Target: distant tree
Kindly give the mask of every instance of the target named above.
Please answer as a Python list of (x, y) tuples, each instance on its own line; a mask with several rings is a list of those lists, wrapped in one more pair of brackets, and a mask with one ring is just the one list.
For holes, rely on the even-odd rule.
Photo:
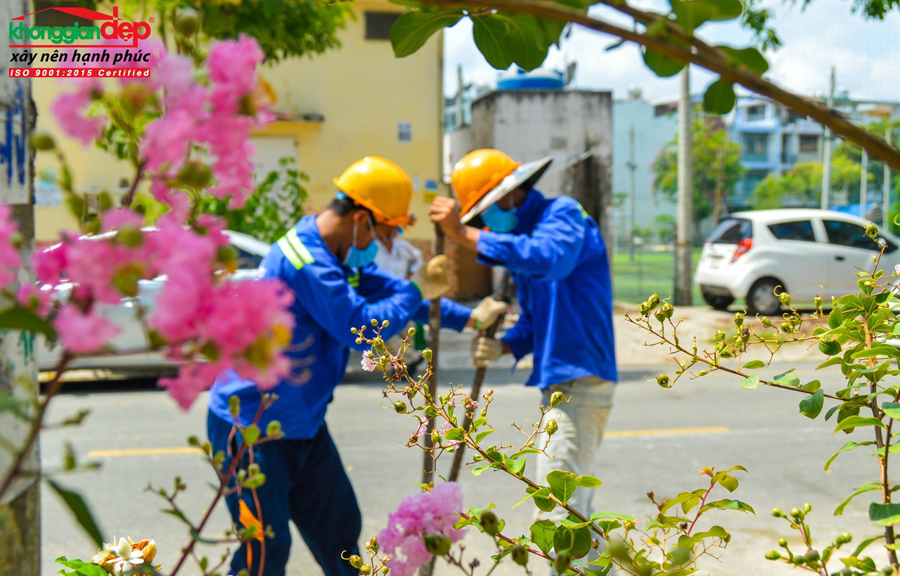
[[(823, 165), (818, 162), (797, 164), (793, 169), (779, 175), (771, 174), (758, 184), (751, 197), (751, 205), (757, 209), (768, 209), (786, 207), (818, 207), (821, 202), (821, 194), (823, 179)], [(847, 156), (836, 152), (832, 158), (831, 187), (832, 191), (847, 191), (850, 203), (858, 202), (861, 178), (861, 166)]]
[[(716, 212), (723, 215), (727, 201), (727, 196), (741, 178), (745, 170), (740, 164), (741, 148), (739, 144), (730, 141), (718, 118), (697, 118), (692, 121), (693, 158), (693, 208), (695, 221), (699, 222)], [(677, 156), (678, 134), (663, 149), (651, 165), (655, 175), (654, 187), (674, 202), (677, 201)]]

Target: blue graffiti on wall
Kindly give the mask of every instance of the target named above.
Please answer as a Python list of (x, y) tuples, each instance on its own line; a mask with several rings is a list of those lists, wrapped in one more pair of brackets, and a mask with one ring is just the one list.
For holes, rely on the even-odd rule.
[[(13, 100), (7, 108), (0, 108), (0, 180), (4, 179), (7, 186), (12, 185), (15, 181), (21, 186), (25, 186), (27, 169), (26, 140), (27, 131), (24, 87), (20, 82), (16, 87)], [(0, 68), (0, 76), (4, 71)]]

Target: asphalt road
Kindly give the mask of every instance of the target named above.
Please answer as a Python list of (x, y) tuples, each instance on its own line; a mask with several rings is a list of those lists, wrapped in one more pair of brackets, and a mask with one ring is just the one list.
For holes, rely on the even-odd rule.
[[(700, 467), (742, 465), (748, 469), (735, 496), (757, 510), (756, 516), (735, 512), (710, 513), (709, 520), (731, 530), (734, 539), (718, 560), (706, 560), (701, 575), (793, 574), (793, 570), (767, 562), (762, 556), (782, 536), (796, 540), (784, 523), (769, 516), (773, 505), (786, 510), (810, 501), (815, 535), (828, 538), (849, 529), (858, 541), (877, 532), (867, 519), (868, 493), (860, 497), (837, 519), (831, 512), (856, 486), (877, 478), (877, 464), (864, 449), (842, 455), (828, 473), (822, 469), (827, 458), (848, 440), (843, 433), (832, 436), (833, 422), (811, 421), (797, 413), (799, 394), (773, 389), (743, 390), (733, 378), (709, 377), (662, 390), (651, 379), (658, 371), (651, 368), (624, 370), (596, 475), (604, 481), (595, 498), (595, 508), (643, 517), (650, 512), (646, 491), (668, 495), (702, 486)], [(177, 474), (190, 486), (181, 504), (196, 519), (211, 500), (213, 474), (197, 455), (185, 449), (187, 436), (205, 434), (206, 397), (185, 414), (164, 393), (145, 384), (117, 383), (102, 386), (73, 385), (51, 405), (54, 420), (88, 407), (93, 414), (79, 427), (51, 431), (44, 435), (41, 447), (45, 469), (60, 466), (65, 442), (71, 443), (80, 456), (101, 462), (102, 470), (61, 476), (61, 483), (84, 493), (107, 537), (156, 538), (160, 562), (169, 568), (187, 539), (185, 528), (173, 517), (160, 513), (164, 502), (144, 489), (150, 484), (169, 487)], [(402, 498), (417, 489), (422, 453), (402, 446), (415, 427), (412, 419), (382, 407), (379, 382), (359, 373), (338, 389), (327, 420), (361, 502), (365, 539), (376, 533)], [(538, 391), (521, 386), (526, 373), (499, 369), (488, 372), (497, 400), (492, 409), (497, 438), (515, 442), (519, 434), (509, 423), (527, 424), (537, 415)], [(43, 503), (43, 574), (57, 573), (54, 558), (61, 556), (89, 558), (95, 550), (54, 495), (45, 491)], [(496, 504), (500, 516), (507, 519), (509, 534), (525, 533), (531, 518), (527, 506), (509, 510), (524, 493), (520, 484), (500, 474), (487, 473), (477, 478), (464, 473), (465, 506)], [(289, 574), (321, 574), (296, 533)], [(840, 387), (839, 372), (824, 377), (807, 363), (796, 371), (802, 380), (821, 379), (827, 391)], [(447, 369), (441, 380), (470, 384), (471, 369)], [(210, 522), (210, 533), (219, 536), (229, 523), (221, 505)], [(471, 533), (466, 540), (470, 552), (489, 552), (485, 538)], [(873, 550), (874, 557), (881, 565), (883, 553)], [(509, 567), (496, 573), (522, 573)], [(761, 373), (779, 373), (778, 365)], [(440, 567), (438, 573), (451, 574), (450, 568)], [(182, 574), (199, 573), (195, 567)]]

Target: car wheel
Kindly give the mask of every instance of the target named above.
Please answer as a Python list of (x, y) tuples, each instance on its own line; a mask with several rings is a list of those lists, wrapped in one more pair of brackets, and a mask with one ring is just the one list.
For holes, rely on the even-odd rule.
[(777, 280), (770, 278), (765, 278), (757, 281), (750, 289), (746, 298), (748, 313), (752, 315), (761, 314), (759, 315), (770, 316), (779, 313), (781, 309), (781, 303), (776, 293), (776, 289), (779, 294), (785, 290)]
[(735, 300), (733, 296), (716, 295), (704, 292), (702, 295), (703, 299), (708, 305), (717, 310), (723, 311), (727, 309)]

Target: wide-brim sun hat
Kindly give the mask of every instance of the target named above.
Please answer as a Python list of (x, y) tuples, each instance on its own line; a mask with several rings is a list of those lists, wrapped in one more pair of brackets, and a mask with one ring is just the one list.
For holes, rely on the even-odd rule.
[(462, 215), (461, 222), (467, 223), (483, 212), (492, 205), (517, 188), (531, 189), (546, 171), (553, 160), (552, 155), (542, 159), (520, 165), (495, 186), (486, 193)]

